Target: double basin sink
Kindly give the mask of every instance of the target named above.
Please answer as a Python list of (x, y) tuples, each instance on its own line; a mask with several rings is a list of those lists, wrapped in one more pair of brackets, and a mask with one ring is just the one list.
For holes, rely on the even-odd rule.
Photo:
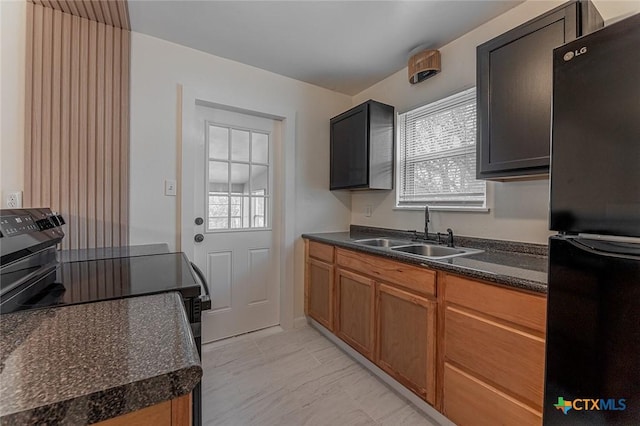
[(387, 238), (371, 238), (369, 239), (362, 239), (353, 241), (354, 243), (372, 247), (378, 247), (382, 249), (389, 249), (392, 251), (399, 252), (413, 256), (427, 259), (438, 260), (462, 256), (467, 256), (483, 252), (483, 250), (460, 247), (451, 247), (427, 243), (419, 243), (404, 240)]

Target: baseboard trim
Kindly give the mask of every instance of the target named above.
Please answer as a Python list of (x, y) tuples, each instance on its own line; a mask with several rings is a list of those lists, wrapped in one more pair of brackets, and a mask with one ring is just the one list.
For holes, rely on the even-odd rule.
[(294, 329), (302, 328), (303, 327), (308, 324), (308, 321), (306, 316), (300, 316), (302, 317), (295, 318), (294, 321), (293, 325)]
[[(308, 318), (308, 323), (332, 342), (348, 355), (358, 362), (379, 378), (396, 392), (406, 399), (431, 419), (433, 423), (442, 426), (457, 426), (453, 422), (444, 416), (434, 408), (421, 399), (354, 349), (340, 339), (315, 320)], [(295, 320), (297, 324), (299, 318)]]

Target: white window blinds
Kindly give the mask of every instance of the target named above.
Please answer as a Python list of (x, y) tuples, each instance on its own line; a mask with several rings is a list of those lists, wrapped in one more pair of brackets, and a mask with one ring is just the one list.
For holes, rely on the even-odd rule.
[(446, 98), (399, 115), (398, 119), (399, 131), (399, 188), (397, 192), (397, 206), (419, 206), (470, 207), (485, 207), (486, 182), (476, 180), (476, 118), (475, 87)]

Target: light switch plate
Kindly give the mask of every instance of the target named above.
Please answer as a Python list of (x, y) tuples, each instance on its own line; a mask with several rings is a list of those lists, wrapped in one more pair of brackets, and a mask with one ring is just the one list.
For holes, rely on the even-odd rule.
[(365, 217), (371, 217), (372, 215), (373, 206), (371, 205), (366, 205), (365, 208)]
[(164, 192), (166, 196), (176, 196), (177, 192), (176, 185), (176, 180), (169, 179), (165, 179), (164, 184)]

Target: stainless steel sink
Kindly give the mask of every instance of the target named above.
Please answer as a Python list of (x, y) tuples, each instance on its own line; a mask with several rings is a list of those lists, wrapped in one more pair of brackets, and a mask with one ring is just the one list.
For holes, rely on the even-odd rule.
[(482, 250), (459, 247), (449, 247), (427, 244), (413, 244), (409, 245), (391, 247), (391, 250), (401, 252), (412, 255), (433, 259), (438, 259), (462, 256), (480, 253), (483, 251)]
[(381, 247), (388, 248), (396, 246), (404, 246), (410, 243), (405, 240), (400, 240), (384, 238), (373, 238), (369, 239), (356, 240), (353, 242), (360, 244), (368, 246), (377, 247)]
[(473, 249), (461, 247), (449, 247), (441, 245), (425, 243), (414, 243), (410, 241), (397, 239), (378, 237), (380, 238), (374, 238), (355, 240), (353, 242), (359, 244), (372, 247), (376, 247), (385, 250), (390, 250), (404, 253), (413, 256), (428, 259), (443, 259), (480, 253), (484, 250)]

